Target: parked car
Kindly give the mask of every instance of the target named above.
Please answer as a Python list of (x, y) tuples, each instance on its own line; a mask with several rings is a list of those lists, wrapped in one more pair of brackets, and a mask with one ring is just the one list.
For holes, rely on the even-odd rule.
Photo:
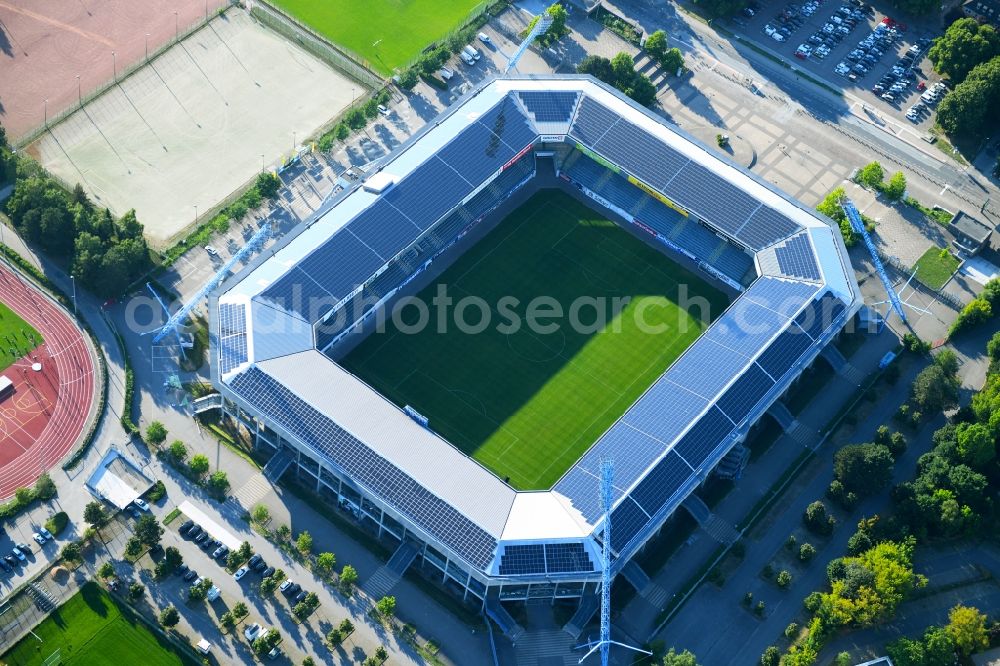
[(196, 524), (192, 524), (188, 529), (186, 536), (191, 539), (196, 539), (198, 535), (202, 533), (202, 528)]
[(445, 81), (449, 81), (454, 75), (453, 71), (446, 67), (442, 67), (438, 73)]
[(18, 560), (23, 563), (27, 561), (25, 555), (19, 548), (16, 547), (12, 549), (11, 554)]
[(287, 579), (280, 584), (279, 589), (282, 593), (288, 593), (288, 591), (294, 583), (291, 579)]
[(29, 545), (22, 542), (17, 542), (19, 543), (15, 543), (16, 548), (24, 554), (27, 555), (31, 555), (32, 551)]
[(213, 551), (212, 556), (213, 558), (218, 559), (227, 555), (228, 555), (229, 549), (224, 545), (220, 545)]
[(487, 44), (492, 44), (491, 39), (486, 33), (482, 32), (478, 33), (478, 38), (482, 43)]
[(287, 597), (292, 597), (298, 593), (302, 588), (298, 583), (292, 583), (284, 592)]
[(11, 555), (3, 556), (3, 560), (12, 568), (16, 568), (19, 564), (18, 559)]
[(32, 535), (33, 540), (40, 545), (43, 545), (46, 541), (44, 537), (38, 532), (34, 532)]
[(0, 569), (1, 569), (5, 572), (9, 573), (13, 571), (13, 569), (4, 559), (0, 559)]
[(140, 498), (136, 498), (133, 503), (140, 509), (146, 512), (150, 512), (150, 508), (147, 502)]
[(39, 527), (38, 532), (47, 540), (53, 540), (54, 538), (50, 531), (49, 531), (44, 527)]
[(255, 640), (263, 631), (263, 627), (258, 623), (254, 623), (247, 626), (244, 630), (244, 635), (246, 639), (251, 642)]
[(218, 258), (220, 256), (219, 253), (214, 247), (210, 246), (205, 246), (205, 250), (210, 256), (214, 258)]
[(294, 601), (296, 604), (302, 602), (306, 598), (308, 593), (304, 590), (299, 591), (294, 598)]
[(269, 566), (261, 572), (262, 577), (268, 577), (274, 574), (276, 568)]
[(475, 64), (475, 60), (469, 55), (463, 51), (459, 53), (459, 56), (467, 65), (472, 66)]
[(196, 536), (194, 540), (196, 543), (201, 544), (205, 543), (209, 538), (208, 532), (201, 531), (201, 533)]
[(199, 577), (196, 571), (190, 568), (183, 576), (183, 580), (186, 582), (190, 582)]
[(239, 568), (234, 574), (234, 579), (238, 581), (244, 577), (249, 570), (249, 568), (245, 565)]
[(258, 554), (253, 554), (249, 559), (247, 563), (252, 569), (256, 567), (258, 563), (262, 562), (263, 560), (262, 556)]
[(174, 571), (175, 575), (183, 576), (186, 575), (189, 570), (189, 565), (181, 563)]

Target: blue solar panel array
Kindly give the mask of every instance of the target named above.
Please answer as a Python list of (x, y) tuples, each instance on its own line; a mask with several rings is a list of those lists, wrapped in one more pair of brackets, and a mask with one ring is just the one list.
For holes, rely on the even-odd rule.
[(734, 423), (739, 424), (745, 419), (760, 402), (776, 382), (755, 364), (748, 367), (744, 373), (738, 377), (720, 398), (717, 405)]
[(793, 234), (800, 229), (799, 225), (783, 214), (765, 205), (763, 205), (753, 214), (742, 228), (738, 230), (736, 235), (739, 240), (755, 250), (759, 250)]
[(576, 543), (561, 543), (545, 544), (546, 567), (549, 573), (590, 572), (596, 569), (583, 543)]
[(612, 551), (621, 552), (644, 527), (650, 518), (632, 499), (627, 497), (612, 511), (611, 536)]
[(796, 324), (792, 323), (757, 359), (757, 364), (773, 378), (778, 381), (798, 360), (808, 349), (814, 341)]
[(230, 388), (270, 417), (272, 421), (294, 435), (332, 463), (335, 468), (343, 469), (357, 483), (365, 487), (401, 514), (405, 515), (476, 567), (483, 568), (492, 560), (496, 545), (496, 539), (441, 498), (415, 481), (386, 459), (375, 452), (258, 368), (250, 367), (230, 381)]
[(518, 94), (525, 107), (537, 122), (568, 122), (571, 118), (579, 93), (571, 91), (522, 91)]
[[(261, 297), (314, 322), (394, 256), (451, 210), (476, 187), (503, 166), (518, 152), (534, 140), (536, 134), (515, 101), (508, 95), (460, 133), (436, 154), (420, 165), (301, 262), (261, 293)], [(328, 303), (325, 307), (316, 307), (316, 301)]]
[(670, 451), (661, 459), (643, 480), (639, 482), (631, 494), (632, 499), (637, 503), (651, 516), (655, 515), (662, 507), (691, 477), (692, 471), (686, 462), (674, 451)]
[(780, 270), (784, 274), (791, 277), (797, 277), (810, 280), (821, 280), (821, 275), (807, 234), (803, 233), (795, 236), (774, 247), (775, 256)]
[(795, 321), (812, 339), (819, 339), (824, 332), (837, 322), (845, 312), (846, 308), (842, 301), (831, 293), (827, 292), (797, 317)]
[(228, 373), (248, 360), (247, 334), (245, 308), (244, 304), (224, 304), (219, 305), (219, 319), (220, 331), (219, 338), (220, 370), (222, 374)]
[(542, 574), (546, 573), (546, 562), (544, 544), (529, 544), (527, 545), (509, 545), (504, 547), (504, 551), (500, 561), (499, 572), (501, 576)]
[(602, 136), (615, 124), (621, 120), (619, 115), (585, 95), (579, 105), (576, 117), (571, 128), (571, 136), (590, 148), (594, 147)]
[(656, 188), (664, 188), (689, 162), (689, 158), (628, 121), (620, 120), (610, 126), (597, 143), (590, 147), (639, 179)]

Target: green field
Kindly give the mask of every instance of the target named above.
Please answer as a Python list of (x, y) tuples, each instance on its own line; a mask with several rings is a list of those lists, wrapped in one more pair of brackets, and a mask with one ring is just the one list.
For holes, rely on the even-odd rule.
[(371, 68), (385, 75), (413, 60), (427, 47), (460, 26), (473, 9), (481, 4), (481, 0), (370, 0), (360, 5), (344, 0), (275, 0), (276, 5), (335, 44), (345, 47), (367, 61)]
[[(398, 405), (410, 405), (428, 417), (431, 428), (519, 489), (547, 489), (701, 333), (706, 325), (677, 306), (680, 285), (685, 284), (689, 297), (704, 296), (717, 316), (728, 303), (724, 294), (624, 230), (561, 192), (541, 192), (511, 215), (418, 295), (428, 305), (441, 284), (458, 303), (464, 296), (476, 295), (492, 306), (491, 324), (479, 334), (462, 333), (452, 322), (439, 334), (436, 308), (429, 310), (431, 325), (418, 333), (404, 332), (419, 316), (413, 305), (402, 310), (402, 331), (391, 323), (366, 339), (340, 362)], [(632, 297), (616, 318), (608, 305), (605, 327), (596, 326), (595, 307), (584, 308), (577, 319), (594, 330), (573, 330), (566, 318), (555, 320), (557, 331), (530, 330), (527, 324), (515, 332), (497, 329), (511, 319), (503, 316), (502, 297), (516, 297), (520, 305), (512, 309), (524, 320), (529, 300), (549, 295), (567, 312), (578, 297)], [(636, 320), (638, 312), (649, 325), (663, 324), (662, 332), (644, 330)], [(480, 320), (480, 309), (468, 308), (464, 320), (475, 325)]]
[(960, 264), (960, 260), (946, 250), (932, 245), (920, 258), (915, 265), (916, 279), (932, 289), (940, 289), (958, 268)]
[[(4, 304), (0, 302), (0, 371), (4, 370), (16, 360), (43, 342), (42, 337), (37, 330), (20, 317)], [(11, 348), (15, 349), (12, 356)], [(17, 341), (12, 344), (11, 340)]]
[(102, 664), (157, 666), (183, 665), (194, 663), (171, 651), (173, 647), (152, 633), (145, 625), (123, 614), (113, 599), (94, 582), (87, 582), (80, 591), (33, 630), (38, 639), (29, 634), (2, 657), (3, 662), (15, 666), (40, 664), (58, 647), (61, 651), (61, 665), (87, 665)]

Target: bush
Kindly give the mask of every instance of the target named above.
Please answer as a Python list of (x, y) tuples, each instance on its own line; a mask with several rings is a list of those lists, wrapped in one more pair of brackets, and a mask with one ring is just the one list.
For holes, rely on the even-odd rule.
[(358, 576), (356, 569), (350, 565), (344, 565), (341, 572), (339, 580), (339, 587), (342, 593), (349, 596), (353, 591), (353, 587), (357, 584)]
[(53, 515), (45, 522), (44, 527), (55, 536), (57, 536), (64, 530), (68, 523), (68, 516), (65, 512), (61, 511)]
[(98, 570), (98, 577), (105, 579), (109, 579), (115, 577), (115, 572), (113, 564), (109, 561), (104, 561)]
[(378, 616), (384, 619), (390, 618), (394, 615), (396, 607), (396, 600), (394, 596), (384, 596), (375, 604), (375, 610)]
[(793, 639), (798, 633), (799, 629), (799, 625), (795, 622), (790, 622), (787, 626), (784, 631), (784, 636), (789, 639)]
[(834, 518), (828, 514), (825, 504), (821, 501), (817, 500), (810, 504), (807, 508), (804, 514), (804, 522), (807, 528), (813, 533), (823, 535), (827, 535), (831, 533), (835, 524)]
[(135, 582), (129, 586), (128, 596), (133, 603), (142, 597), (145, 591), (145, 587), (141, 583)]
[(765, 603), (759, 600), (754, 608), (754, 613), (759, 617), (763, 617), (765, 613), (766, 607)]
[(157, 480), (153, 487), (148, 491), (146, 499), (152, 503), (158, 502), (166, 496), (166, 489), (161, 480)]
[(760, 657), (760, 666), (779, 666), (780, 662), (780, 650), (775, 646), (769, 646)]
[(803, 543), (800, 548), (798, 557), (801, 562), (810, 562), (816, 555), (816, 549), (811, 543)]
[(77, 562), (81, 560), (81, 544), (78, 542), (71, 542), (62, 547), (60, 554), (61, 558), (69, 562)]
[(855, 176), (855, 181), (859, 184), (870, 189), (880, 189), (884, 176), (884, 170), (879, 162), (874, 161), (860, 169)]
[(189, 465), (189, 470), (195, 478), (200, 478), (206, 474), (209, 470), (210, 464), (207, 456), (201, 454), (197, 454), (191, 458)]
[(272, 172), (259, 174), (256, 180), (255, 188), (260, 197), (267, 199), (275, 199), (282, 184), (280, 179)]
[(174, 605), (170, 605), (162, 610), (159, 616), (159, 621), (162, 626), (169, 628), (177, 625), (180, 618), (179, 613)]
[(157, 446), (163, 443), (167, 436), (167, 431), (164, 425), (158, 421), (154, 421), (147, 427), (146, 434), (146, 441)]
[(787, 588), (791, 584), (792, 578), (790, 572), (786, 570), (781, 570), (777, 575), (775, 581), (778, 586), (782, 588)]

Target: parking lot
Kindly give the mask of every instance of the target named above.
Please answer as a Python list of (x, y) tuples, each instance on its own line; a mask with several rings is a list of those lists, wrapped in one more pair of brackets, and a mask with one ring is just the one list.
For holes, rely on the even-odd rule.
[[(926, 130), (930, 128), (933, 102), (922, 101), (919, 96), (939, 80), (926, 56), (933, 32), (918, 27), (912, 28), (876, 11), (863, 0), (807, 0), (785, 3), (778, 0), (757, 3), (752, 15), (733, 20), (749, 38), (793, 62), (795, 66), (857, 97), (868, 114), (876, 118), (882, 113)], [(918, 108), (906, 115), (915, 104)]]

